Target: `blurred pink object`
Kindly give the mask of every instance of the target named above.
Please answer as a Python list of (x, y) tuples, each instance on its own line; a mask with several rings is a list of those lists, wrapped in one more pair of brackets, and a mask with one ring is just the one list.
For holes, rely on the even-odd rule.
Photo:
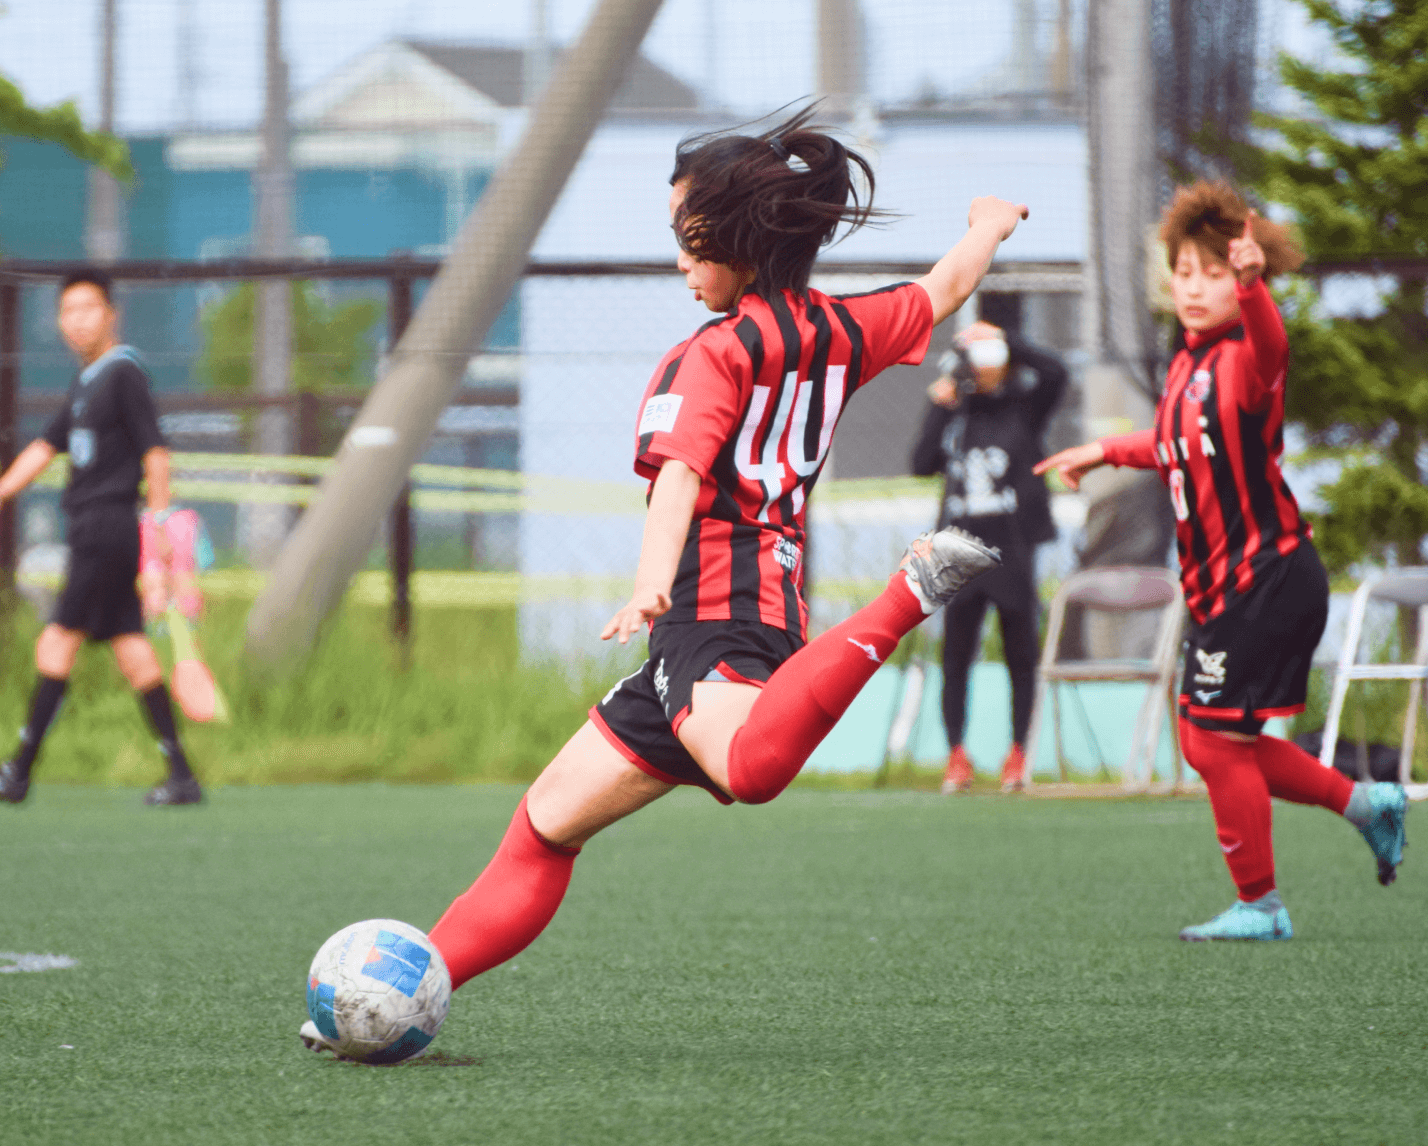
[[(171, 600), (183, 616), (192, 622), (197, 620), (202, 610), (203, 600), (197, 581), (200, 560), (199, 548), (207, 543), (203, 521), (195, 510), (186, 508), (172, 511), (160, 527), (147, 513), (140, 519), (140, 581), (145, 617), (150, 621), (166, 613)], [(159, 537), (160, 529), (167, 539), (170, 550), (167, 559), (160, 554)]]

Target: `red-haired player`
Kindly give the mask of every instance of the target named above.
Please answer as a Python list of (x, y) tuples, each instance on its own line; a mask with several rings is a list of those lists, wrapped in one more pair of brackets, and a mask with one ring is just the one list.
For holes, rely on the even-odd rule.
[[(990, 197), (972, 202), (967, 235), (922, 279), (862, 295), (832, 297), (807, 285), (817, 252), (844, 222), (857, 227), (871, 215), (872, 174), (863, 160), (827, 134), (808, 127), (807, 111), (763, 135), (714, 134), (685, 142), (677, 151), (670, 206), (685, 282), (717, 317), (665, 356), (650, 383), (637, 417), (635, 469), (652, 482), (634, 593), (601, 634), (624, 643), (649, 623), (649, 658), (642, 669), (614, 686), (529, 789), (491, 862), (430, 932), (457, 986), (519, 953), (543, 930), (562, 900), (580, 847), (599, 831), (683, 784), (702, 786), (722, 802), (762, 803), (777, 797), (899, 641), (970, 578), (996, 564), (995, 554), (967, 535), (949, 529), (916, 539), (880, 598), (805, 646), (806, 609), (801, 590), (806, 500), (823, 464), (837, 420), (851, 395), (892, 363), (922, 361), (933, 326), (963, 305), (1026, 210)], [(307, 1044), (322, 1050), (322, 1038), (310, 1023), (302, 1031)], [(869, 195), (860, 202), (853, 177), (861, 171)]]
[(1088, 471), (1105, 464), (1157, 469), (1169, 488), (1175, 514), (1185, 600), (1192, 617), (1180, 703), (1180, 730), (1186, 757), (1206, 781), (1222, 851), (1240, 896), (1232, 907), (1208, 923), (1183, 929), (1181, 939), (1289, 939), (1293, 928), (1275, 885), (1270, 797), (1326, 807), (1355, 823), (1376, 855), (1380, 883), (1392, 883), (1403, 851), (1405, 791), (1397, 784), (1355, 784), (1287, 741), (1259, 734), (1266, 719), (1303, 711), (1312, 654), (1326, 626), (1328, 579), (1280, 467), (1288, 345), (1283, 324), (1263, 277), (1297, 267), (1302, 259), (1285, 229), (1255, 215), (1227, 184), (1200, 183), (1178, 191), (1161, 224), (1172, 274), (1171, 292), (1186, 343), (1171, 363), (1153, 429), (1066, 449), (1039, 463), (1037, 473), (1055, 468), (1073, 490)]

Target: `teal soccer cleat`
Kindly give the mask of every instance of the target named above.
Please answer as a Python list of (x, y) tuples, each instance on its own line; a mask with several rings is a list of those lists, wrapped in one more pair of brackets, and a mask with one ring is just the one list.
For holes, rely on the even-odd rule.
[(1206, 923), (1182, 929), (1178, 938), (1187, 941), (1234, 941), (1287, 940), (1294, 936), (1287, 909), (1277, 891), (1271, 891), (1251, 903), (1238, 901), (1230, 908)]
[(1373, 852), (1378, 864), (1378, 879), (1381, 885), (1388, 886), (1396, 879), (1396, 868), (1401, 861), (1405, 838), (1405, 821), (1408, 802), (1404, 788), (1396, 783), (1373, 783), (1366, 786), (1373, 818), (1358, 829)]

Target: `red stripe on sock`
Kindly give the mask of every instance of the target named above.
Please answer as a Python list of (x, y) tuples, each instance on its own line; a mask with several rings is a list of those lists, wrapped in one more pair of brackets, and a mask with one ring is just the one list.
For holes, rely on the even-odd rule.
[(455, 988), (518, 954), (544, 930), (563, 899), (579, 849), (563, 847), (546, 840), (532, 827), (524, 796), (494, 856), (470, 888), (454, 901), (428, 935), (442, 955)]
[(926, 618), (900, 571), (877, 599), (800, 650), (771, 676), (745, 723), (734, 736), (729, 751), (729, 789), (745, 803), (766, 803), (785, 789), (871, 677), (896, 648), (900, 639)]

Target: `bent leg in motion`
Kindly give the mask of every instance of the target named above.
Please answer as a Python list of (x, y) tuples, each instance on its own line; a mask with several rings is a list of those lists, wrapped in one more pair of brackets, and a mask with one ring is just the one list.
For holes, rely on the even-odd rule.
[(1333, 768), (1326, 768), (1315, 758), (1293, 743), (1261, 735), (1257, 745), (1257, 758), (1273, 796), (1297, 803), (1322, 806), (1343, 816), (1358, 828), (1377, 860), (1379, 882), (1386, 887), (1395, 880), (1405, 841), (1406, 795), (1401, 785), (1390, 783), (1354, 783)]
[(513, 957), (530, 944), (547, 926), (563, 899), (581, 845), (601, 829), (668, 792), (672, 787), (645, 774), (621, 757), (589, 721), (572, 738), (524, 796), (492, 860), (468, 890), (455, 900), (430, 932), (430, 938), (444, 958), (455, 987)]
[(729, 791), (744, 803), (764, 803), (781, 793), (901, 639), (972, 578), (996, 565), (996, 555), (975, 539), (953, 528), (919, 537), (905, 554), (901, 567), (877, 599), (800, 650), (771, 676), (730, 745), (727, 765)]
[(178, 734), (171, 699), (156, 655), (146, 636), (131, 633), (115, 637), (111, 643), (117, 664), (133, 689), (154, 732), (168, 767), (168, 777), (145, 795), (145, 803), (154, 806), (175, 806), (200, 803), (203, 792), (192, 771)]

